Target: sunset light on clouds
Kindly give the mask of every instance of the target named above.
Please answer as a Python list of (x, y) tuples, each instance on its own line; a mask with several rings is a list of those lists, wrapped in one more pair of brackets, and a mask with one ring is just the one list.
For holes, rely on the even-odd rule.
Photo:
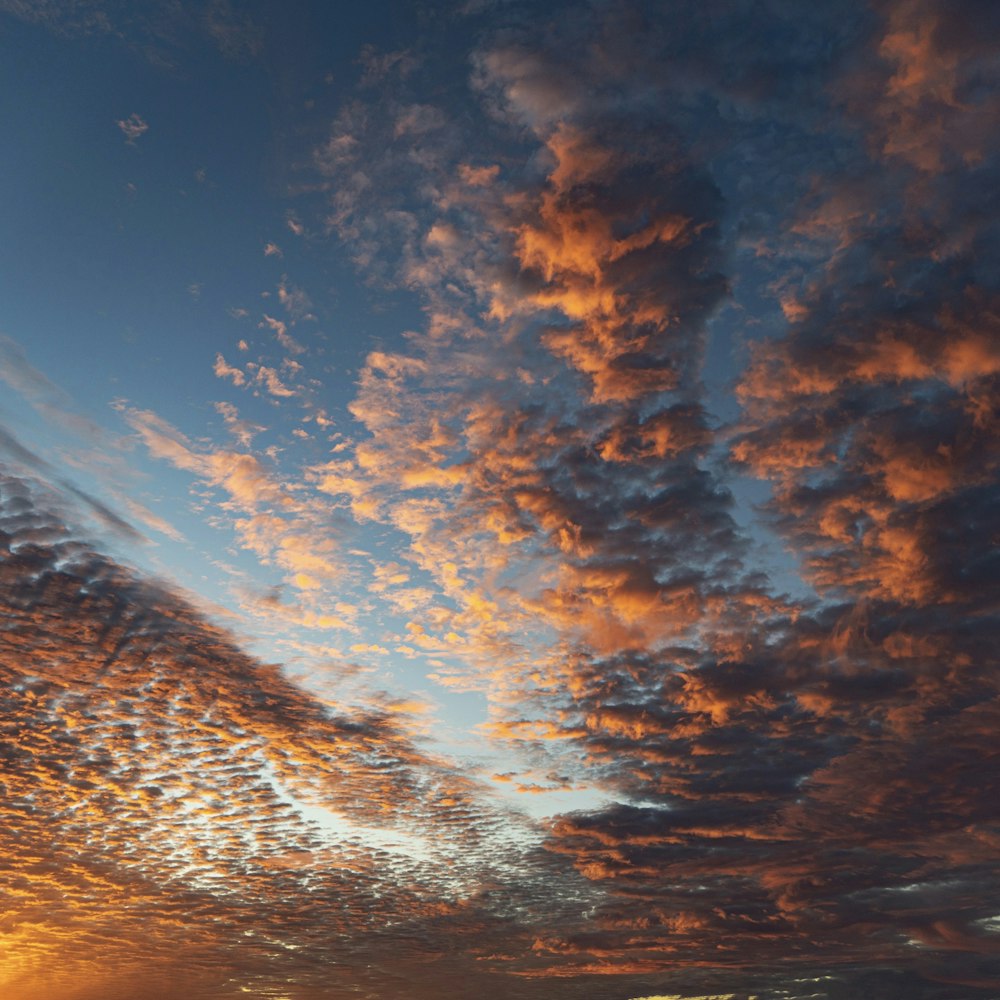
[(3, 227), (0, 312), (0, 988), (2, 1000), (383, 1000), (709, 1000), (996, 1000), (1000, 995), (1000, 203), (1000, 6), (988, 0), (751, 0), (324, 4), (310, 0), (0, 0)]

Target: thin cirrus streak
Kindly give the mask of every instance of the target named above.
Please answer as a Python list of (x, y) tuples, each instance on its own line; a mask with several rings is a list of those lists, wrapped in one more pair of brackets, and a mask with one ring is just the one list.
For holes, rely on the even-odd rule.
[[(631, 997), (660, 993), (986, 1000), (1000, 990), (997, 584), (1000, 346), (996, 45), (969, 26), (997, 15), (977, 0), (677, 5), (668, 19), (654, 4), (465, 10), (480, 26), (457, 109), (446, 106), (431, 58), (365, 52), (360, 84), (301, 167), (310, 196), (288, 226), (295, 237), (333, 237), (372, 286), (417, 296), (425, 324), (367, 353), (339, 432), (321, 458), (280, 458), (232, 401), (216, 403), (232, 442), (187, 435), (138, 401), (115, 406), (148, 455), (190, 475), (237, 545), (281, 574), (279, 596), (244, 594), (245, 608), (280, 623), (351, 636), (357, 655), (425, 657), (443, 688), (484, 696), (489, 711), (474, 737), (519, 767), (493, 776), (528, 793), (593, 788), (601, 801), (536, 823), (507, 808), (459, 763), (426, 749), (404, 710), (334, 708), (248, 655), (171, 591), (144, 581), (62, 529), (26, 478), (4, 479), (6, 648), (7, 798), (8, 987), (22, 996), (237, 996)], [(300, 420), (298, 440), (331, 430), (309, 296), (284, 275), (260, 324), (268, 351), (212, 351), (220, 386)], [(798, 579), (784, 587), (772, 568), (782, 545), (794, 554)]]

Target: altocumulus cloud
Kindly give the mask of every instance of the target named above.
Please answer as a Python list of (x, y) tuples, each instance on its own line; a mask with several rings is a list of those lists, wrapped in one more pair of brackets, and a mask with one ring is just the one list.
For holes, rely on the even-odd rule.
[[(399, 345), (369, 352), (349, 410), (361, 432), (289, 481), (274, 478), (245, 435), (241, 451), (197, 445), (149, 411), (125, 411), (148, 451), (223, 492), (241, 545), (335, 592), (341, 554), (313, 544), (332, 511), (404, 539), (370, 590), (414, 614), (407, 647), (441, 657), (438, 680), (489, 700), (489, 737), (523, 755), (552, 788), (590, 782), (607, 802), (534, 827), (504, 810), (459, 768), (421, 749), (388, 711), (340, 711), (320, 704), (172, 594), (97, 553), (55, 519), (36, 485), (10, 475), (3, 482), (5, 766), (8, 983), (18, 997), (271, 994), (521, 998), (672, 995), (967, 1000), (1000, 992), (998, 688), (1000, 322), (996, 46), (987, 42), (992, 4), (933, 0), (803, 5), (778, 1), (697, 4), (479, 8), (467, 88), (436, 107), (436, 59), (367, 53), (364, 78), (310, 156), (312, 231), (333, 234), (371, 284), (418, 295), (427, 321)], [(803, 584), (789, 595), (755, 563), (763, 538), (777, 538), (797, 555)], [(747, 525), (747, 479), (764, 481), (770, 498)], [(220, 358), (220, 376), (250, 384)]]
[[(5, 628), (2, 654), (4, 755), (3, 800), (4, 989), (14, 997), (240, 996), (294, 982), (296, 996), (386, 995), (419, 980), (428, 995), (461, 995), (469, 983), (497, 974), (495, 953), (508, 948), (530, 957), (532, 921), (568, 920), (589, 890), (580, 879), (563, 904), (551, 902), (546, 889), (561, 867), (531, 848), (516, 820), (488, 803), (470, 780), (417, 750), (385, 710), (339, 714), (307, 697), (271, 667), (250, 659), (179, 597), (91, 550), (46, 509), (42, 486), (5, 473), (0, 490)], [(542, 994), (513, 986), (510, 996)]]
[[(782, 3), (658, 9), (577, 10), (497, 32), (473, 55), (475, 90), (489, 112), (496, 160), (473, 164), (445, 118), (423, 115), (436, 140), (428, 157), (407, 157), (398, 98), (346, 108), (315, 162), (334, 181), (330, 220), (367, 270), (372, 261), (425, 296), (429, 330), (402, 353), (370, 355), (352, 411), (370, 432), (354, 453), (317, 470), (320, 487), (410, 534), (416, 558), (458, 609), (448, 626), (468, 639), (465, 682), (494, 696), (494, 733), (572, 769), (580, 751), (620, 804), (556, 820), (547, 844), (608, 895), (572, 934), (542, 933), (533, 948), (550, 962), (532, 976), (675, 974), (678, 968), (726, 968), (760, 988), (853, 995), (970, 996), (997, 989), (995, 767), (988, 746), (996, 719), (998, 380), (995, 88), (996, 53), (967, 28), (983, 10), (926, 3), (827, 6), (807, 12)], [(746, 314), (752, 287), (774, 306), (772, 327), (749, 332), (742, 371), (732, 374), (741, 415), (721, 428), (702, 380), (713, 319), (724, 302)], [(814, 598), (785, 597), (754, 569), (752, 538), (733, 516), (739, 475), (769, 480), (772, 498), (761, 513), (799, 555)], [(799, 986), (761, 970), (800, 963)]]

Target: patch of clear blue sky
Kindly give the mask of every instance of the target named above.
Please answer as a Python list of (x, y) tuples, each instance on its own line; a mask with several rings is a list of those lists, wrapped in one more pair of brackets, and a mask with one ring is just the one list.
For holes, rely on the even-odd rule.
[(703, 377), (706, 389), (706, 405), (721, 432), (715, 460), (726, 466), (723, 475), (733, 497), (733, 516), (753, 545), (752, 566), (766, 573), (774, 591), (801, 599), (814, 597), (812, 589), (802, 578), (800, 560), (769, 525), (764, 507), (772, 496), (771, 484), (726, 464), (727, 436), (739, 426), (741, 408), (736, 392), (739, 374), (745, 370), (751, 344), (755, 341), (783, 336), (787, 324), (776, 298), (760, 291), (768, 285), (768, 276), (750, 252), (734, 254), (731, 263), (731, 296), (709, 321)]
[[(35, 357), (45, 354), (49, 374), (81, 399), (102, 392), (93, 375), (100, 371), (123, 394), (138, 386), (152, 407), (199, 403), (213, 394), (212, 358), (231, 321), (225, 309), (242, 306), (257, 314), (261, 296), (287, 270), (299, 286), (311, 287), (323, 321), (339, 320), (335, 346), (366, 348), (370, 334), (391, 335), (396, 325), (387, 320), (375, 331), (355, 276), (335, 253), (298, 252), (284, 222), (301, 167), (358, 74), (357, 55), (365, 43), (385, 49), (406, 41), (406, 5), (368, 4), (340, 8), (297, 3), (268, 9), (259, 56), (243, 64), (224, 58), (208, 38), (190, 37), (168, 66), (108, 35), (65, 36), (5, 16), (0, 24), (4, 58), (0, 63), (0, 107), (7, 135), (0, 149), (0, 193), (5, 209), (5, 237), (0, 247), (0, 322)], [(130, 146), (115, 122), (137, 113), (150, 127)], [(285, 249), (286, 259), (263, 258), (263, 245), (272, 239)]]

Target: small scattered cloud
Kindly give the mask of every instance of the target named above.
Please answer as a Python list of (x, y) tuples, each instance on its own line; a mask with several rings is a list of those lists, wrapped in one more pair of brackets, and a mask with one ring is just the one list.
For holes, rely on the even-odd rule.
[(313, 305), (312, 301), (307, 293), (303, 289), (288, 282), (287, 278), (283, 278), (278, 288), (278, 297), (280, 302), (292, 319), (296, 321), (309, 320), (314, 320), (315, 318), (310, 311)]
[(116, 124), (125, 137), (127, 145), (135, 145), (138, 139), (144, 135), (149, 129), (149, 125), (136, 112), (124, 119), (118, 120)]
[(226, 58), (239, 62), (247, 62), (257, 57), (262, 49), (265, 37), (262, 27), (251, 18), (246, 12), (234, 7), (230, 0), (210, 0), (204, 14), (204, 28)]
[(247, 376), (243, 371), (228, 364), (221, 353), (217, 353), (213, 369), (216, 377), (229, 379), (237, 386), (244, 386), (247, 382)]
[(274, 334), (275, 338), (283, 348), (293, 355), (302, 355), (307, 349), (288, 332), (288, 324), (264, 313), (260, 326), (263, 329), (270, 329)]

